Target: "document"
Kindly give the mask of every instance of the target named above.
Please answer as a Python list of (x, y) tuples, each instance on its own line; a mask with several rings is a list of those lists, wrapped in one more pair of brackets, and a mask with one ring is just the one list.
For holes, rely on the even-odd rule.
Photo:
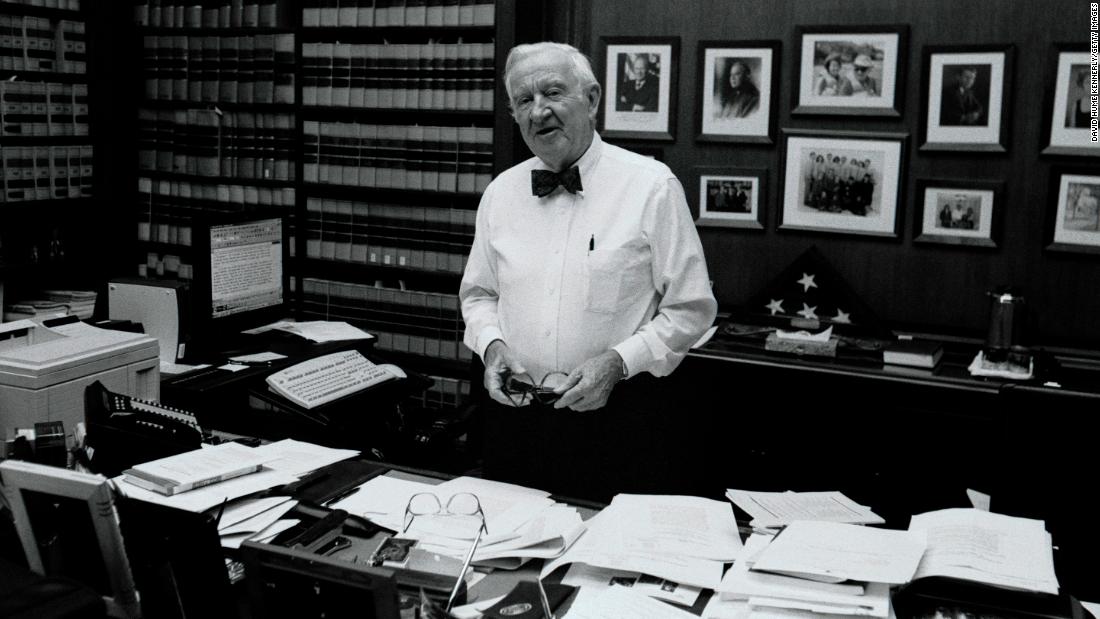
[(581, 564), (573, 564), (562, 578), (562, 583), (570, 586), (603, 589), (615, 586), (628, 587), (650, 597), (691, 607), (702, 592), (701, 588), (684, 585), (648, 575), (631, 572), (598, 568)]
[(117, 490), (125, 496), (194, 512), (201, 512), (222, 504), (226, 499), (231, 500), (297, 481), (297, 477), (278, 471), (270, 470), (265, 468), (258, 472), (214, 484), (172, 496), (167, 496), (124, 482), (121, 475), (112, 479)]
[(169, 496), (259, 471), (266, 459), (262, 454), (256, 454), (252, 448), (230, 442), (206, 448), (198, 449), (135, 465), (123, 472), (123, 479), (128, 483)]
[(405, 510), (412, 495), (422, 492), (435, 492), (436, 486), (420, 482), (410, 481), (386, 475), (379, 475), (361, 484), (358, 491), (328, 506), (334, 509), (343, 509), (349, 513), (366, 518), (374, 523), (392, 530), (401, 531), (404, 527)]
[[(740, 601), (724, 600), (715, 594), (709, 600), (703, 610), (702, 615), (702, 619), (750, 619), (748, 601)], [(756, 619), (754, 615), (752, 619)]]
[(596, 529), (595, 536), (608, 550), (645, 552), (661, 554), (672, 554), (728, 562), (740, 557), (742, 545), (733, 512), (729, 503), (691, 496), (619, 494), (601, 513), (597, 523), (590, 524), (590, 528)]
[(256, 447), (252, 450), (268, 458), (264, 464), (267, 468), (284, 472), (293, 475), (301, 476), (320, 468), (341, 461), (358, 456), (361, 452), (356, 450), (331, 448), (292, 439), (285, 439)]
[(634, 619), (695, 619), (695, 615), (644, 595), (625, 587), (611, 587), (606, 589), (579, 589), (568, 612), (568, 619), (620, 619), (625, 616)]
[(219, 531), (248, 520), (266, 511), (292, 500), (291, 498), (284, 496), (275, 496), (259, 498), (243, 498), (229, 502), (221, 510), (221, 516), (218, 522)]
[[(474, 562), (498, 560), (493, 564), (497, 567), (509, 567), (518, 568), (524, 559), (534, 558), (547, 559), (558, 557), (577, 540), (586, 529), (584, 522), (577, 510), (567, 505), (558, 503), (547, 508), (515, 532), (519, 535), (512, 539), (489, 544), (482, 542), (474, 556)], [(518, 559), (511, 562), (500, 562), (504, 559)]]
[(297, 501), (289, 498), (275, 505), (246, 519), (230, 525), (225, 526), (219, 525), (219, 535), (226, 536), (248, 533), (253, 534), (259, 533), (273, 524), (297, 505)]
[(774, 572), (806, 578), (822, 579), (831, 582), (850, 580), (894, 584), (902, 584), (911, 581), (927, 545), (923, 533), (882, 529), (840, 523), (809, 521), (795, 521), (779, 534), (761, 554), (753, 567), (754, 570)]
[(856, 503), (839, 491), (819, 492), (760, 492), (729, 489), (726, 494), (727, 498), (750, 515), (753, 519), (749, 525), (757, 527), (778, 527), (787, 525), (796, 520), (809, 520), (839, 522), (855, 524), (881, 524), (885, 521), (865, 506)]
[(753, 612), (754, 616), (757, 609), (763, 607), (809, 612), (818, 615), (861, 616), (887, 618), (890, 613), (889, 584), (881, 583), (873, 583), (868, 588), (867, 603), (858, 605), (838, 604), (818, 601), (796, 600), (788, 598), (777, 598), (761, 596), (754, 596), (748, 600), (749, 605)]
[(1018, 590), (1057, 594), (1059, 589), (1053, 563), (1052, 541), (1043, 521), (1009, 516), (970, 508), (952, 508), (912, 516), (909, 529), (926, 535), (928, 546), (914, 578), (930, 576), (944, 576)]
[[(465, 492), (477, 495), (486, 519), (487, 532), (480, 543), (490, 545), (502, 540), (515, 538), (519, 529), (556, 502), (549, 498), (548, 492), (490, 480), (470, 477), (458, 477), (436, 485), (433, 491), (444, 504), (453, 494)], [(428, 528), (442, 523), (437, 518), (435, 523), (423, 518), (423, 523), (413, 524), (423, 532), (433, 532), (443, 535), (449, 534), (438, 528)], [(465, 532), (459, 533), (461, 539), (472, 539), (476, 531), (470, 531), (467, 527)]]

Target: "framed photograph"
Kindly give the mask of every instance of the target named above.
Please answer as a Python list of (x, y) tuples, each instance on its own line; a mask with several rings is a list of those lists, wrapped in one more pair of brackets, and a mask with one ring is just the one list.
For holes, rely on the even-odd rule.
[(774, 144), (776, 120), (776, 97), (778, 93), (781, 42), (777, 41), (700, 41), (698, 45), (698, 88), (697, 141)]
[(730, 227), (760, 230), (764, 230), (764, 213), (767, 204), (766, 187), (767, 170), (757, 169), (722, 167), (696, 167), (694, 176), (698, 179), (696, 196), (699, 215), (695, 223), (700, 226)]
[(796, 27), (795, 47), (798, 51), (797, 71), (793, 88), (794, 114), (901, 117), (904, 89), (905, 61), (909, 27), (905, 25), (874, 26)]
[(922, 151), (960, 151), (1005, 152), (1007, 148), (1014, 50), (1013, 45), (978, 45), (974, 46), (925, 46), (923, 53), (922, 83), (924, 90), (921, 119)]
[(916, 199), (914, 241), (918, 242), (993, 248), (997, 246), (994, 235), (998, 227), (1004, 188), (1004, 183), (962, 180), (918, 179), (916, 185)]
[(781, 230), (803, 230), (854, 234), (897, 238), (900, 233), (901, 188), (903, 175), (906, 134), (833, 131), (809, 131), (786, 129), (783, 174), (783, 195), (779, 221)]
[(1049, 225), (1050, 250), (1100, 254), (1100, 174), (1096, 170), (1072, 169), (1056, 169), (1051, 172), (1051, 191), (1054, 208), (1050, 209)]
[(1046, 110), (1047, 118), (1043, 125), (1043, 143), (1047, 145), (1041, 153), (1045, 155), (1100, 156), (1100, 134), (1098, 130), (1098, 118), (1092, 113), (1091, 102), (1093, 86), (1090, 82), (1090, 55), (1085, 45), (1056, 44), (1050, 74), (1054, 76), (1046, 97)]
[(609, 138), (643, 139), (669, 141), (674, 141), (675, 99), (679, 53), (679, 37), (605, 37), (600, 40), (604, 73), (604, 89), (601, 137)]

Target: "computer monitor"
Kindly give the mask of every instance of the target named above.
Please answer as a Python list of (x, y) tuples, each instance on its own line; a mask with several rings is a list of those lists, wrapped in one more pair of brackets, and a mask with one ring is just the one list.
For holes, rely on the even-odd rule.
[(325, 557), (303, 550), (247, 541), (241, 546), (253, 615), (259, 617), (295, 619), (401, 619), (400, 598), (393, 570), (355, 562)]
[(231, 340), (242, 331), (288, 317), (289, 278), (287, 267), (289, 256), (289, 234), (285, 217), (269, 214), (253, 213), (205, 217), (197, 221), (195, 240), (196, 258), (193, 283), (194, 325), (190, 346), (205, 351)]

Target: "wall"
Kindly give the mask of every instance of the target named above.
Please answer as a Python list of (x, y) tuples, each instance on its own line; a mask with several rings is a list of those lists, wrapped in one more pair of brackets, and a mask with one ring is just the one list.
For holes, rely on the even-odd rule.
[[(994, 0), (911, 2), (896, 0), (857, 1), (845, 0), (696, 0), (671, 4), (666, 0), (617, 0), (613, 2), (562, 1), (551, 25), (555, 38), (571, 42), (593, 56), (599, 53), (600, 36), (680, 36), (680, 50), (675, 143), (619, 141), (623, 146), (661, 147), (665, 161), (686, 184), (691, 182), (693, 165), (769, 167), (767, 221), (764, 234), (706, 227), (700, 230), (717, 296), (723, 309), (746, 301), (808, 247), (815, 244), (868, 305), (889, 324), (982, 338), (989, 312), (985, 291), (1003, 283), (1022, 287), (1035, 318), (1035, 342), (1095, 348), (1100, 342), (1100, 259), (1095, 255), (1055, 253), (1045, 250), (1051, 164), (1097, 165), (1097, 159), (1040, 157), (1041, 126), (1054, 42), (1085, 42), (1088, 38), (1088, 3), (1068, 0), (999, 2)], [(902, 235), (896, 240), (777, 230), (782, 132), (775, 146), (726, 145), (695, 142), (697, 44), (699, 40), (779, 39), (782, 43), (777, 127), (909, 133), (901, 205)], [(797, 69), (795, 25), (850, 25), (909, 24), (903, 115), (900, 119), (790, 116), (792, 82)], [(923, 45), (1014, 43), (1016, 50), (1007, 154), (950, 153), (920, 154), (921, 56)], [(991, 250), (913, 243), (916, 178), (1004, 180), (1006, 187), (999, 247)]]

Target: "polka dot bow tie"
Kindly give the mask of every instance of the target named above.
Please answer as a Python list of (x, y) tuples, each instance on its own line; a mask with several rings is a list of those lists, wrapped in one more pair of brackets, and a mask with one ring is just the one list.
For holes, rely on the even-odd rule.
[(579, 170), (576, 165), (560, 173), (547, 170), (532, 170), (532, 194), (538, 197), (545, 197), (554, 191), (559, 184), (569, 192), (576, 193), (583, 190)]

